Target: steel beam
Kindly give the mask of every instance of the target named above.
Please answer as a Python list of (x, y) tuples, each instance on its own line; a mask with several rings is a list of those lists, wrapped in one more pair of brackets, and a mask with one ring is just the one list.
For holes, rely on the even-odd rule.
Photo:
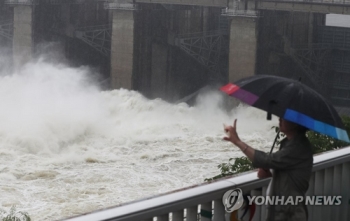
[(290, 11), (305, 12), (318, 13), (322, 13), (326, 14), (330, 13), (339, 14), (350, 14), (350, 2), (345, 2), (344, 4), (328, 3), (323, 3), (320, 1), (313, 2), (305, 1), (290, 1), (286, 2), (282, 1), (268, 1), (264, 0), (266, 1), (258, 1), (257, 4), (257, 9), (262, 10), (271, 10)]
[(219, 72), (219, 66), (218, 68), (219, 59), (221, 51), (222, 39), (222, 33), (219, 31), (215, 31), (213, 32), (201, 33), (197, 33), (177, 36), (175, 40), (175, 45), (182, 49), (185, 52), (196, 60), (201, 64), (207, 67), (211, 72), (215, 74)]
[(105, 25), (101, 26), (94, 26), (76, 29), (74, 33), (76, 38), (80, 39), (81, 40), (94, 48), (101, 53), (106, 56), (110, 56), (111, 35), (111, 27), (108, 25)]
[(108, 10), (137, 10), (138, 8), (137, 4), (127, 3), (110, 2), (105, 2), (104, 4), (104, 8)]
[(35, 5), (39, 3), (39, 1), (35, 0), (5, 0), (5, 2), (3, 3), (10, 5)]
[(246, 10), (232, 9), (224, 8), (226, 9), (222, 9), (222, 13), (220, 13), (224, 16), (231, 16), (248, 17), (259, 17), (259, 12), (255, 10)]
[(0, 36), (2, 36), (10, 40), (12, 40), (13, 36), (13, 22), (9, 21), (1, 23), (0, 24)]
[(309, 79), (313, 81), (315, 85), (319, 92), (323, 91), (330, 86), (325, 80), (325, 73), (328, 69), (326, 60), (329, 56), (331, 51), (331, 47), (327, 44), (323, 44), (319, 45), (315, 44), (304, 48), (295, 49), (297, 48), (290, 48), (290, 54), (293, 59), (299, 66), (309, 78)]

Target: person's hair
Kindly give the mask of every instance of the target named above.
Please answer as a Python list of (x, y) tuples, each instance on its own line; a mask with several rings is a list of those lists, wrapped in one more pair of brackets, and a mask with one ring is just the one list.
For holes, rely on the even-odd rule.
[(301, 125), (298, 125), (297, 129), (298, 133), (305, 134), (309, 129)]

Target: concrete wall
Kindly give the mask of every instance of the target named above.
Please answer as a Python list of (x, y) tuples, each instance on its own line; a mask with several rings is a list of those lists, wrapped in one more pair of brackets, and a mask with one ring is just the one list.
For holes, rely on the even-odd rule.
[[(105, 11), (100, 3), (92, 4), (65, 4), (59, 5), (42, 2), (35, 6), (35, 17), (34, 13), (34, 6), (10, 6), (15, 9), (15, 33), (13, 46), (15, 53), (15, 60), (18, 66), (33, 56), (34, 46), (43, 42), (60, 41), (64, 48), (67, 59), (74, 65), (90, 65), (94, 67), (103, 66), (103, 59), (95, 59), (103, 56), (90, 45), (77, 38), (73, 35), (75, 29), (81, 27), (112, 23), (111, 48), (110, 58), (105, 57), (111, 70), (105, 71), (110, 75), (112, 89), (123, 88), (137, 90), (150, 97), (160, 97), (165, 98), (174, 97), (181, 98), (204, 86), (208, 78), (207, 69), (195, 59), (175, 45), (175, 37), (182, 34), (190, 34), (200, 32), (211, 31), (218, 28), (219, 23), (220, 7), (195, 7), (187, 6), (165, 7), (159, 4), (140, 4), (142, 10), (135, 11), (111, 10)], [(194, 1), (195, 4), (216, 4), (221, 1)], [(168, 92), (173, 93), (169, 96)]]
[(168, 50), (167, 46), (160, 44), (156, 43), (152, 45), (152, 65), (151, 86), (151, 93), (152, 91), (151, 97), (162, 97), (166, 95), (168, 83), (168, 54)]
[(111, 56), (111, 76), (113, 88), (125, 88), (139, 91), (148, 97), (153, 98), (159, 97), (168, 100), (177, 100), (197, 90), (207, 82), (207, 71), (205, 67), (174, 44), (175, 36), (179, 35), (206, 31), (210, 31), (218, 27), (218, 16), (220, 13), (220, 9), (205, 8), (168, 10), (159, 5), (155, 8), (150, 4), (142, 4), (143, 10), (137, 12), (117, 10), (113, 12), (113, 24)]
[(14, 67), (18, 67), (29, 61), (32, 58), (34, 41), (33, 36), (33, 16), (34, 10), (32, 6), (14, 6), (14, 20), (13, 51)]
[(134, 11), (125, 11), (117, 10), (113, 12), (112, 34), (111, 45), (111, 87), (114, 89), (120, 88), (133, 89), (133, 76), (134, 54)]
[[(7, 24), (11, 22), (12, 22), (13, 18), (13, 12), (12, 8), (5, 5), (3, 1), (0, 1), (0, 24), (5, 25), (3, 24)], [(12, 45), (10, 45), (12, 39), (10, 40), (9, 38), (5, 37), (0, 34), (0, 47), (3, 48), (3, 47), (12, 48)], [(7, 36), (7, 32), (5, 32), (6, 37)]]
[(257, 45), (258, 35), (257, 23), (257, 19), (253, 18), (233, 17), (231, 22), (230, 33), (230, 40), (229, 63), (229, 81), (233, 82), (241, 78), (254, 75), (256, 72)]
[(10, 7), (9, 7), (6, 5), (5, 5), (3, 1), (0, 1), (0, 22), (3, 21), (9, 20), (10, 19), (9, 16), (10, 12), (9, 12)]

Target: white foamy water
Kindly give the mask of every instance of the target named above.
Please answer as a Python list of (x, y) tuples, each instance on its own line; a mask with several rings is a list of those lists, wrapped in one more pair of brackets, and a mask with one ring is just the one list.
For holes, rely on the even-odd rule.
[(7, 210), (13, 205), (17, 205), (18, 210), (28, 212), (33, 220), (55, 220), (142, 198), (204, 182), (203, 180), (218, 174), (217, 165), (231, 158), (243, 155), (233, 145), (222, 141), (223, 134), (223, 123), (229, 124), (238, 117), (238, 130), (242, 139), (257, 148), (267, 150), (271, 145), (275, 134), (271, 127), (277, 124), (277, 119), (266, 121), (266, 114), (253, 108), (239, 107), (228, 114), (221, 109), (223, 95), (218, 91), (207, 92), (199, 96), (197, 106), (191, 107), (185, 104), (170, 104), (161, 100), (148, 100), (137, 92), (125, 90), (101, 91), (89, 80), (89, 70), (85, 68), (72, 68), (62, 65), (55, 65), (42, 62), (38, 62), (27, 65), (17, 72), (8, 74), (4, 69), (0, 79), (0, 192), (0, 208)]

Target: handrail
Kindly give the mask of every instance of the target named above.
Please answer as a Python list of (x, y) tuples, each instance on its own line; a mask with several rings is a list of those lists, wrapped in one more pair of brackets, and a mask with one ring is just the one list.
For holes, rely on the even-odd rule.
[(316, 156), (314, 156), (314, 162), (313, 171), (317, 171), (332, 166), (346, 162), (350, 162), (350, 147), (346, 147), (348, 148), (342, 148), (337, 150), (320, 153)]
[(269, 182), (269, 179), (262, 180), (258, 179), (255, 172), (249, 172), (242, 175), (227, 179), (222, 180), (207, 184), (203, 184), (183, 190), (179, 190), (159, 196), (144, 199), (132, 202), (113, 208), (69, 219), (66, 221), (86, 221), (107, 220), (113, 218), (113, 220), (141, 220), (145, 212), (149, 216), (155, 216), (160, 214), (156, 212), (160, 210), (165, 213), (199, 204), (203, 201), (215, 199), (218, 195), (222, 196), (225, 191), (239, 185), (240, 188), (244, 190), (244, 185), (253, 184), (258, 188), (265, 185)]
[[(68, 219), (67, 221), (84, 221), (107, 220), (113, 219), (114, 221), (121, 220), (125, 221), (132, 220), (140, 220), (146, 218), (172, 212), (213, 200), (219, 200), (225, 191), (238, 187), (245, 191), (260, 188), (266, 186), (270, 180), (270, 178), (264, 179), (258, 179), (255, 171), (244, 173), (227, 179), (223, 179), (211, 183), (203, 184), (172, 192), (132, 202), (115, 207)], [(320, 170), (346, 162), (350, 162), (350, 147), (344, 148), (319, 154), (314, 157), (313, 172)]]

